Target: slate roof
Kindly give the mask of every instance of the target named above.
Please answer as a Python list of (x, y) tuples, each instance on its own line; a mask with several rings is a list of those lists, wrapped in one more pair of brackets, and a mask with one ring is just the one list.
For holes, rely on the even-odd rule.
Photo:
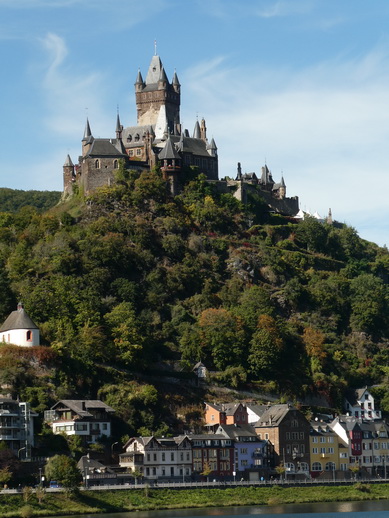
[(112, 413), (116, 410), (99, 400), (61, 400), (51, 407), (52, 411), (59, 408), (68, 408), (77, 414), (81, 417), (93, 417), (93, 414), (88, 411), (88, 409), (100, 409), (104, 410), (108, 413)]
[(270, 427), (268, 426), (278, 427), (283, 420), (287, 414), (293, 407), (291, 407), (287, 404), (281, 404), (277, 405), (273, 405), (268, 408), (262, 415), (259, 420), (255, 425), (255, 427), (263, 426)]
[(24, 310), (23, 306), (19, 304), (18, 309), (12, 312), (7, 318), (1, 327), (0, 332), (2, 332), (19, 329), (39, 329), (36, 325)]
[[(229, 438), (237, 440), (241, 437), (256, 437), (260, 442), (260, 440), (254, 429), (251, 425), (244, 425), (246, 424), (238, 425), (227, 425), (223, 424), (218, 426), (217, 432), (222, 433), (224, 432)], [(223, 430), (220, 432), (218, 431)]]
[(91, 147), (88, 152), (86, 156), (89, 157), (110, 157), (119, 158), (123, 157), (123, 153), (120, 152), (116, 147), (116, 139), (93, 139)]
[(160, 160), (169, 159), (181, 159), (180, 155), (173, 144), (171, 139), (170, 135), (164, 147), (160, 153), (159, 153), (158, 157)]

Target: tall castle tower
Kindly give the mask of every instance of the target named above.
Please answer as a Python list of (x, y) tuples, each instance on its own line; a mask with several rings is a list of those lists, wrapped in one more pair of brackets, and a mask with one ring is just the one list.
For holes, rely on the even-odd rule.
[(162, 138), (164, 133), (177, 134), (180, 127), (180, 84), (175, 71), (172, 82), (170, 84), (159, 56), (155, 54), (152, 58), (145, 81), (144, 82), (140, 70), (138, 74), (135, 85), (136, 104), (137, 112), (137, 126), (155, 125), (155, 133), (156, 137)]

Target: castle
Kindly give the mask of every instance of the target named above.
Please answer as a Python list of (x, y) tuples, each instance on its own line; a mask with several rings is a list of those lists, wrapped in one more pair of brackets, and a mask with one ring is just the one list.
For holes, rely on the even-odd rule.
[(135, 93), (137, 113), (137, 125), (123, 128), (118, 112), (116, 122), (116, 134), (114, 138), (94, 138), (87, 118), (82, 142), (82, 152), (75, 166), (68, 154), (63, 167), (64, 195), (71, 195), (76, 184), (86, 196), (101, 186), (112, 185), (115, 181), (115, 172), (123, 160), (125, 169), (144, 171), (160, 165), (163, 176), (169, 183), (171, 192), (174, 196), (180, 192), (180, 179), (184, 169), (193, 166), (222, 192), (231, 192), (241, 201), (245, 203), (249, 190), (259, 190), (271, 210), (291, 216), (296, 215), (299, 209), (297, 198), (286, 198), (286, 188), (283, 178), (280, 183), (275, 183), (267, 166), (262, 168), (262, 175), (258, 179), (255, 173), (243, 174), (239, 163), (236, 179), (226, 177), (223, 181), (218, 179), (218, 153), (214, 139), (208, 140), (205, 119), (195, 122), (193, 134), (182, 127), (180, 119), (181, 86), (175, 71), (171, 83), (168, 79), (160, 57), (155, 53), (151, 60), (145, 80), (139, 70), (135, 84)]

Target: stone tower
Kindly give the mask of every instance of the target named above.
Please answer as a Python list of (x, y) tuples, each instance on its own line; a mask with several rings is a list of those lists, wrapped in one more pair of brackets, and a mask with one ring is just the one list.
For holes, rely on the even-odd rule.
[(155, 54), (152, 58), (145, 81), (144, 82), (140, 70), (138, 74), (135, 85), (135, 89), (137, 113), (137, 126), (155, 125), (155, 131), (156, 137), (162, 137), (167, 127), (170, 134), (175, 134), (180, 123), (180, 84), (176, 73), (174, 73), (172, 83), (169, 83), (163, 66), (159, 56)]

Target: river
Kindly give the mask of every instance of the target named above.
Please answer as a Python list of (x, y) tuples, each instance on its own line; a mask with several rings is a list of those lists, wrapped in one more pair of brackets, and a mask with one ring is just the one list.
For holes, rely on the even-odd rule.
[[(263, 518), (272, 518), (276, 515), (281, 518), (295, 518), (300, 515), (306, 518), (389, 518), (389, 500), (381, 501), (347, 502), (318, 503), (312, 504), (286, 504), (270, 506), (233, 507), (197, 509), (150, 511), (140, 511), (121, 513), (116, 513), (94, 514), (83, 515), (83, 518), (185, 518), (208, 517), (218, 516), (228, 518), (228, 517), (239, 518), (250, 518), (254, 515), (259, 515)], [(74, 518), (74, 516), (64, 516), (56, 518)]]

